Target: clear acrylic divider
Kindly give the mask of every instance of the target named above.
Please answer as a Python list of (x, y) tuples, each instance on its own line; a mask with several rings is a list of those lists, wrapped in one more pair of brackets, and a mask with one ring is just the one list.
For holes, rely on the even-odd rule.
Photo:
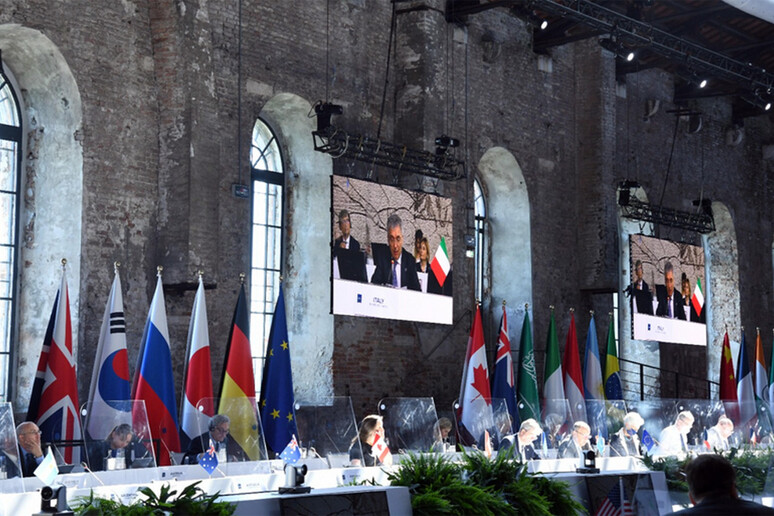
[(392, 453), (428, 452), (432, 449), (434, 442), (433, 430), (438, 420), (433, 399), (428, 397), (426, 398), (384, 398), (378, 403), (379, 413), (383, 418), (386, 441)]
[(499, 445), (506, 436), (511, 435), (517, 432), (519, 428), (514, 428), (513, 416), (509, 413), (506, 400), (502, 398), (492, 398), (491, 403), (494, 426), (494, 430), (491, 434), (491, 439), (494, 445), (494, 449), (497, 449)]
[[(198, 435), (192, 439), (183, 456), (183, 462), (187, 464), (198, 464), (202, 453), (210, 448), (210, 439), (212, 439), (218, 459), (217, 469), (224, 475), (257, 472), (269, 473), (270, 469), (268, 463), (260, 464), (256, 461), (265, 461), (268, 457), (259, 408), (255, 397), (237, 397), (233, 398), (204, 398), (195, 404), (200, 414), (197, 418)], [(210, 410), (215, 414), (211, 417), (207, 414)], [(227, 433), (221, 430), (228, 428)], [(213, 477), (219, 474), (213, 472)], [(252, 465), (244, 465), (248, 462)]]
[[(299, 443), (303, 457), (309, 460), (316, 458), (325, 460), (329, 468), (338, 468), (350, 466), (350, 448), (354, 446), (359, 447), (358, 428), (355, 418), (350, 397), (325, 397), (311, 401), (296, 401), (295, 409)], [(355, 454), (356, 457), (362, 456), (362, 450)]]
[(540, 455), (546, 458), (556, 458), (556, 450), (558, 450), (560, 444), (570, 433), (574, 422), (568, 399), (544, 399), (542, 406), (542, 424), (545, 434), (545, 438), (541, 437), (540, 448), (548, 451)]
[(596, 444), (596, 449), (599, 456), (605, 457), (609, 455), (608, 445), (612, 436), (622, 428), (623, 424), (623, 419), (626, 414), (626, 403), (622, 400), (586, 400), (587, 422), (591, 428), (591, 433), (593, 440)]
[(81, 417), (84, 439), (85, 461), (91, 471), (106, 471), (143, 468), (152, 468), (156, 466), (155, 452), (156, 444), (151, 437), (145, 405), (145, 401), (129, 401), (125, 400), (113, 401), (108, 400), (97, 403), (87, 403), (81, 406)]
[(494, 417), (491, 402), (482, 398), (478, 398), (463, 411), (458, 400), (453, 401), (454, 420), (456, 427), (458, 442), (464, 450), (470, 450), (474, 449), (485, 450), (485, 438), (488, 432), (491, 441), (495, 431)]
[(18, 444), (12, 404), (8, 402), (0, 403), (0, 441), (2, 448), (0, 455), (0, 492), (5, 493), (20, 493), (24, 491), (24, 485), (22, 479), (22, 471), (20, 461), (20, 449)]
[[(640, 430), (640, 438), (644, 453), (651, 455), (682, 455), (701, 442), (696, 440), (700, 435), (700, 429), (696, 422), (696, 415), (692, 411), (698, 409), (676, 399), (653, 399), (649, 400), (628, 401), (628, 409), (641, 415), (644, 420), (644, 424)], [(678, 425), (676, 423), (679, 415), (689, 411), (694, 420), (689, 428), (685, 428), (690, 420), (689, 418), (680, 418), (685, 422)]]

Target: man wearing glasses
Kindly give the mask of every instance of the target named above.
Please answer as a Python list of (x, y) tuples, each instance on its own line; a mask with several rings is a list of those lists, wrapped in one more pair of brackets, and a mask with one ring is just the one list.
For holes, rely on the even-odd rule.
[(193, 464), (197, 463), (203, 452), (209, 448), (209, 443), (211, 439), (215, 447), (219, 463), (224, 462), (238, 462), (250, 460), (239, 444), (234, 439), (229, 438), (230, 420), (228, 416), (221, 414), (217, 414), (210, 419), (209, 426), (209, 431), (192, 440), (191, 441), (184, 457), (183, 462), (187, 464)]
[(19, 447), (19, 462), (24, 477), (30, 477), (34, 475), (34, 471), (43, 459), (43, 454), (41, 446), (41, 432), (36, 424), (32, 422), (22, 422), (17, 427), (17, 436)]

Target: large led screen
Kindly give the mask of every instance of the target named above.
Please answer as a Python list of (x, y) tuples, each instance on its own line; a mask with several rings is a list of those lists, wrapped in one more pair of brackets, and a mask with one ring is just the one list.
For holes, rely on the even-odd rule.
[(705, 284), (705, 266), (704, 251), (702, 247), (635, 234), (630, 236), (631, 271), (632, 275), (631, 282), (625, 290), (632, 310), (632, 335), (634, 339), (697, 345), (706, 345), (706, 319), (707, 305), (704, 300)]
[(332, 312), (336, 315), (347, 315), (446, 324), (451, 324), (453, 315), (452, 200), (438, 195), (414, 191), (341, 176), (332, 176), (332, 227), (331, 250), (332, 276)]

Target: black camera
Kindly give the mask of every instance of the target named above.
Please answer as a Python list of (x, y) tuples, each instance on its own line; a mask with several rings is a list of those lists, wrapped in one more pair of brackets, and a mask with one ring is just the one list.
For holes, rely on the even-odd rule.
[(66, 487), (62, 486), (57, 487), (45, 486), (40, 490), (41, 502), (41, 511), (32, 516), (44, 516), (48, 515), (65, 516), (70, 516), (75, 514), (70, 510), (67, 504)]

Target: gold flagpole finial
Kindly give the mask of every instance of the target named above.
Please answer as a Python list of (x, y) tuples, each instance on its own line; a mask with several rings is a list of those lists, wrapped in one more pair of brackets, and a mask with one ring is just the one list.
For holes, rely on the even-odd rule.
[(572, 307), (571, 306), (570, 311), (571, 314), (574, 313), (575, 309)]
[(242, 273), (239, 274), (240, 282), (240, 284), (244, 284), (246, 275), (243, 271)]
[(760, 327), (756, 327), (756, 331), (757, 335), (760, 335)]
[(157, 267), (157, 277), (161, 277), (163, 269), (163, 266), (159, 265)]
[(120, 262), (116, 261), (114, 261), (114, 273), (118, 273), (118, 269), (119, 269), (121, 265)]
[(550, 305), (549, 308), (551, 312), (553, 312), (555, 308), (555, 306), (554, 305)]
[(529, 304), (527, 303), (525, 303), (525, 311), (527, 311), (529, 306)]
[(502, 301), (502, 306), (505, 307), (506, 305), (506, 301), (504, 298)]
[(62, 268), (65, 268), (67, 263), (67, 259), (66, 258), (62, 258), (61, 261)]
[(202, 278), (204, 273), (203, 270), (199, 269), (197, 272), (198, 278), (200, 279)]
[(611, 317), (612, 319), (613, 313), (614, 312), (608, 312), (609, 317)]
[(590, 310), (589, 312), (591, 317), (595, 316), (594, 315), (594, 310)]

